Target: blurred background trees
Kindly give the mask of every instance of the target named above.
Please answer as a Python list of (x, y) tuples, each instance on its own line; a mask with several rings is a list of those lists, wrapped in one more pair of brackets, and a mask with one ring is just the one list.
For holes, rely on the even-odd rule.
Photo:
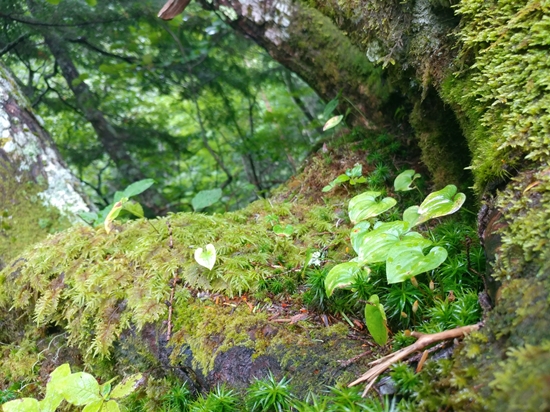
[(211, 211), (236, 209), (261, 196), (290, 176), (320, 138), (319, 128), (323, 106), (315, 93), (296, 76), (271, 59), (263, 49), (236, 33), (213, 14), (191, 4), (183, 15), (165, 23), (155, 16), (162, 4), (155, 1), (109, 0), (96, 5), (94, 1), (64, 0), (30, 0), (26, 1), (0, 0), (0, 57), (15, 75), (17, 82), (49, 129), (62, 155), (99, 209), (110, 203), (114, 192), (137, 180), (150, 177), (156, 180), (155, 190), (147, 191), (142, 201), (151, 214), (191, 210), (191, 200), (199, 191), (222, 188), (222, 200), (211, 207)]

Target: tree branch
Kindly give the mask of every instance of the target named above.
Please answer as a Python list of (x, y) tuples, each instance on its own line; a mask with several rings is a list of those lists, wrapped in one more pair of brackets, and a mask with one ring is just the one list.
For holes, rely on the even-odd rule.
[(92, 44), (84, 37), (79, 37), (75, 39), (67, 39), (68, 42), (82, 44), (86, 47), (101, 54), (106, 56), (115, 58), (126, 62), (130, 64), (137, 62), (137, 59), (133, 57), (124, 56), (108, 52)]
[(7, 53), (15, 47), (24, 40), (30, 36), (30, 33), (27, 33), (20, 36), (16, 39), (13, 41), (9, 43), (1, 50), (0, 51), (0, 57)]

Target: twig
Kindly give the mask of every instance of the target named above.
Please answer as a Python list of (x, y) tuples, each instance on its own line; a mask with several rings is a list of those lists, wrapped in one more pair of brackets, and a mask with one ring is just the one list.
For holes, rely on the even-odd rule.
[(481, 327), (482, 323), (476, 324), (457, 328), (433, 334), (425, 334), (413, 331), (410, 335), (418, 339), (415, 343), (396, 352), (372, 362), (369, 364), (374, 366), (359, 378), (348, 385), (350, 387), (366, 381), (367, 385), (362, 396), (364, 397), (375, 382), (378, 377), (393, 364), (406, 358), (413, 353), (422, 350), (426, 347), (434, 343), (449, 339), (459, 338), (473, 331), (477, 330)]
[(363, 357), (372, 354), (372, 350), (368, 350), (366, 351), (361, 353), (347, 360), (337, 360), (340, 364), (340, 368), (345, 368), (356, 362)]

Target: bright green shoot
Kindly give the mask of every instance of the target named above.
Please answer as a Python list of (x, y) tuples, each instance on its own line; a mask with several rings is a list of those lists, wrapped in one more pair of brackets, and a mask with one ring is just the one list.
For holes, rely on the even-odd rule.
[(39, 401), (33, 398), (24, 398), (13, 400), (2, 405), (3, 412), (53, 412), (60, 406), (63, 401), (76, 406), (83, 406), (83, 412), (120, 412), (118, 401), (135, 391), (143, 382), (142, 374), (131, 375), (113, 388), (110, 384), (115, 380), (113, 379), (100, 385), (93, 376), (85, 372), (71, 373), (69, 364), (63, 364), (55, 369), (50, 375), (50, 380), (46, 387), (46, 394), (43, 400)]
[[(325, 289), (328, 297), (338, 288), (349, 289), (359, 274), (363, 272), (370, 273), (369, 264), (386, 262), (386, 275), (388, 284), (400, 283), (420, 274), (433, 270), (442, 264), (447, 257), (447, 251), (441, 246), (432, 247), (425, 255), (425, 251), (434, 243), (411, 229), (431, 219), (451, 214), (460, 209), (466, 198), (463, 193), (458, 193), (455, 185), (450, 185), (427, 196), (420, 206), (413, 206), (404, 211), (403, 219), (384, 223), (375, 218), (396, 205), (396, 200), (389, 197), (378, 200), (382, 193), (370, 191), (361, 194), (350, 200), (348, 211), (351, 221), (356, 224), (350, 234), (351, 245), (358, 256), (347, 262), (338, 264), (331, 269), (325, 280)], [(365, 311), (367, 328), (377, 343), (385, 344), (387, 340), (386, 319), (383, 307), (379, 302), (378, 296), (373, 295), (367, 304)], [(397, 177), (394, 183), (396, 190), (410, 190), (412, 181), (420, 176), (412, 170), (408, 170)]]
[(352, 186), (358, 184), (366, 182), (366, 178), (362, 174), (362, 166), (360, 163), (356, 163), (352, 169), (347, 169), (345, 173), (340, 175), (321, 190), (324, 192), (328, 192), (338, 185), (347, 182)]

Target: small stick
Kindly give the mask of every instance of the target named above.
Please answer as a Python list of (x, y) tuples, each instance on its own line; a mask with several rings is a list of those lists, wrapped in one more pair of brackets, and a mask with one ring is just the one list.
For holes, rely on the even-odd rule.
[(372, 365), (376, 365), (369, 370), (359, 378), (348, 385), (350, 387), (366, 381), (367, 385), (363, 394), (363, 398), (380, 375), (395, 363), (406, 358), (413, 353), (419, 351), (432, 344), (440, 341), (462, 337), (470, 332), (478, 330), (482, 326), (482, 322), (476, 324), (457, 328), (433, 334), (426, 334), (413, 331), (410, 335), (418, 339), (415, 343), (392, 354), (370, 363)]

